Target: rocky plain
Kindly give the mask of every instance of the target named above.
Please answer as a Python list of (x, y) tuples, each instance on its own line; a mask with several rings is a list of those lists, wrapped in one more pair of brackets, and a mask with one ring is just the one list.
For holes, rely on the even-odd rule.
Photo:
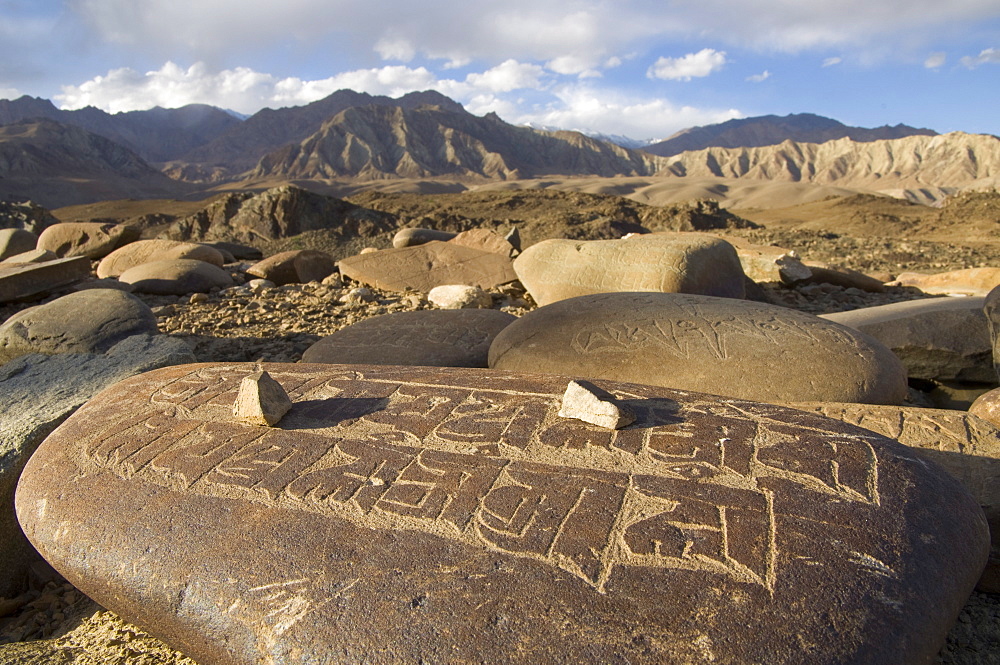
[[(615, 195), (570, 191), (491, 188), (460, 193), (358, 192), (343, 200), (291, 187), (223, 195), (207, 203), (107, 202), (50, 211), (10, 205), (0, 238), (0, 390), (6, 406), (0, 445), (4, 577), (0, 582), (0, 663), (128, 664), (385, 662), (1000, 663), (1000, 545), (991, 545), (989, 527), (1000, 528), (1000, 420), (991, 412), (1000, 271), (1000, 194), (961, 194), (934, 208), (866, 194), (729, 210), (712, 201), (654, 205)], [(262, 421), (237, 420), (232, 409), (252, 377)]]

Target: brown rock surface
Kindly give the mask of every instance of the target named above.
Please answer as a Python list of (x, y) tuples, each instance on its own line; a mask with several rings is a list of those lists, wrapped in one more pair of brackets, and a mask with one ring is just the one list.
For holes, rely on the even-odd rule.
[(205, 663), (314, 663), (332, 656), (345, 662), (498, 661), (513, 663), (612, 662), (803, 663), (921, 663), (933, 660), (988, 554), (988, 536), (980, 508), (954, 480), (891, 440), (797, 410), (633, 385), (601, 384), (636, 410), (637, 425), (615, 432), (556, 417), (565, 379), (460, 370), (292, 365), (266, 367), (297, 404), (274, 430), (226, 422), (240, 381), (254, 365), (199, 365), (154, 372), (118, 384), (87, 404), (46, 440), (29, 462), (16, 495), (19, 520), (34, 545), (79, 589)]
[(393, 236), (392, 243), (393, 247), (397, 248), (421, 245), (431, 241), (448, 241), (455, 237), (456, 233), (432, 229), (416, 228), (405, 228), (400, 230)]
[(698, 294), (742, 299), (745, 295), (744, 276), (736, 250), (723, 240), (707, 234), (685, 233), (658, 233), (632, 236), (616, 240), (578, 241), (554, 239), (541, 242), (526, 249), (514, 262), (516, 274), (537, 304), (544, 305), (568, 298), (597, 293), (639, 291)]
[(90, 274), (90, 261), (85, 257), (72, 257), (40, 263), (0, 265), (0, 303), (37, 299), (51, 292), (88, 278)]
[(509, 258), (497, 254), (447, 242), (432, 241), (418, 246), (389, 249), (342, 259), (338, 264), (342, 274), (357, 281), (393, 291), (405, 291), (411, 289), (425, 294), (436, 286), (451, 284), (464, 284), (478, 286), (485, 289), (514, 281), (518, 278)]
[(487, 356), (491, 342), (502, 329), (517, 320), (514, 316), (499, 311), (467, 309), (463, 310), (432, 310), (386, 314), (356, 323), (320, 340), (303, 353), (302, 361), (313, 363), (360, 363), (386, 365), (407, 365), (487, 368)]
[(60, 257), (86, 256), (91, 259), (100, 259), (119, 247), (140, 238), (138, 229), (120, 224), (93, 222), (71, 222), (54, 224), (46, 228), (38, 237), (37, 248), (50, 250)]
[(983, 311), (986, 317), (990, 336), (993, 362), (996, 376), (1000, 380), (1000, 287), (994, 287), (985, 297), (983, 304)]
[(23, 229), (13, 228), (0, 228), (0, 261), (4, 260), (15, 255), (30, 251), (35, 249), (38, 238), (35, 234)]
[(223, 269), (205, 262), (191, 259), (177, 259), (145, 263), (129, 269), (119, 276), (119, 280), (132, 285), (137, 292), (165, 295), (183, 295), (199, 292), (207, 292), (214, 288), (225, 288), (233, 285), (232, 277)]
[(54, 260), (58, 258), (54, 253), (49, 250), (41, 249), (35, 249), (14, 255), (0, 261), (0, 263), (12, 264), (35, 263), (41, 263)]
[(985, 296), (993, 289), (1000, 285), (1000, 268), (992, 267), (981, 267), (949, 271), (944, 273), (928, 274), (909, 272), (899, 274), (892, 284), (915, 287), (926, 293), (947, 295)]
[(544, 372), (635, 382), (764, 401), (801, 401), (805, 395), (815, 395), (810, 400), (901, 404), (907, 393), (905, 369), (889, 349), (865, 334), (807, 314), (760, 303), (685, 294), (637, 293), (604, 293), (564, 300), (532, 311), (497, 335), (489, 351), (490, 367), (516, 371)]
[(978, 397), (972, 404), (969, 410), (969, 414), (976, 416), (988, 422), (997, 427), (1000, 427), (1000, 388), (997, 388), (983, 394)]
[(478, 228), (461, 232), (448, 241), (452, 243), (503, 255), (509, 258), (515, 253), (515, 247), (502, 236), (488, 229)]
[(278, 285), (316, 281), (320, 281), (334, 272), (336, 267), (333, 259), (327, 253), (311, 250), (294, 250), (273, 255), (255, 264), (247, 270), (248, 274), (259, 278), (266, 279)]
[(786, 284), (791, 284), (809, 278), (812, 273), (803, 263), (794, 251), (775, 246), (756, 244), (735, 236), (723, 236), (722, 238), (736, 249), (744, 274), (754, 282), (778, 282)]
[(185, 259), (204, 261), (219, 267), (223, 266), (223, 255), (216, 249), (203, 244), (182, 242), (164, 239), (150, 239), (133, 242), (112, 252), (101, 261), (97, 269), (98, 278), (116, 277), (134, 267), (155, 261)]
[(813, 273), (802, 281), (809, 283), (820, 284), (825, 283), (850, 288), (855, 288), (871, 292), (879, 293), (885, 291), (885, 284), (880, 280), (852, 269), (817, 261), (807, 261), (803, 264)]

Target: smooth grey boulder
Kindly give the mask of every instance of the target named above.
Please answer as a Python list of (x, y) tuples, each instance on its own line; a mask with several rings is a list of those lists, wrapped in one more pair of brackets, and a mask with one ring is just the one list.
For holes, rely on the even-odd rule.
[(203, 261), (190, 259), (156, 261), (139, 265), (126, 271), (119, 276), (119, 280), (132, 285), (137, 292), (162, 295), (184, 295), (192, 293), (206, 293), (215, 288), (225, 288), (235, 285), (231, 275), (221, 268)]
[(194, 362), (190, 348), (180, 340), (160, 335), (135, 335), (120, 342), (104, 354), (65, 354), (53, 356), (37, 355), (22, 356), (0, 367), (0, 401), (4, 410), (0, 423), (0, 563), (0, 597), (17, 595), (25, 586), (27, 569), (39, 557), (19, 529), (13, 510), (14, 492), (20, 473), (28, 459), (46, 436), (79, 407), (103, 389), (125, 378), (157, 368)]
[(519, 279), (537, 304), (544, 305), (568, 298), (597, 293), (638, 291), (697, 294), (733, 298), (745, 298), (745, 276), (737, 253), (733, 246), (718, 237), (706, 234), (677, 232), (635, 235), (615, 240), (582, 241), (561, 239), (546, 240), (529, 247), (514, 260), (514, 269)]
[(31, 232), (23, 229), (11, 228), (0, 229), (0, 261), (15, 255), (24, 253), (35, 249), (37, 244), (38, 236)]
[(69, 294), (45, 304), (25, 309), (11, 317), (0, 326), (0, 365), (20, 356), (35, 353), (50, 355), (64, 353), (103, 353), (125, 338), (137, 334), (158, 334), (157, 320), (149, 307), (136, 297), (122, 291), (110, 289), (92, 289)]
[(498, 334), (489, 350), (489, 367), (522, 372), (540, 372), (624, 381), (745, 398), (763, 402), (828, 401), (899, 404), (907, 397), (906, 369), (888, 348), (862, 332), (795, 310), (749, 301), (683, 294), (647, 293), (603, 293), (562, 300), (530, 312)]
[(906, 366), (909, 377), (937, 381), (981, 382), (993, 383), (997, 380), (992, 364), (992, 348), (987, 318), (983, 311), (984, 297), (947, 297), (908, 301), (821, 315), (825, 319), (859, 330), (877, 339), (892, 350)]

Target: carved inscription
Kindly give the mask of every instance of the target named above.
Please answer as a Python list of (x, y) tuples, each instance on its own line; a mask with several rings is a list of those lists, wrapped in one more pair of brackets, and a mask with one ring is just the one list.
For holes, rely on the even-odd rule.
[(810, 424), (786, 422), (789, 411), (731, 400), (681, 406), (671, 400), (622, 395), (637, 414), (637, 425), (615, 432), (555, 417), (560, 394), (531, 394), (498, 388), (413, 383), (374, 376), (271, 372), (296, 398), (296, 405), (279, 428), (252, 427), (213, 418), (238, 387), (239, 372), (217, 373), (201, 371), (171, 382), (153, 396), (150, 410), (108, 428), (82, 444), (84, 459), (121, 475), (200, 494), (240, 499), (341, 517), (363, 528), (411, 529), (542, 562), (565, 570), (602, 592), (620, 567), (702, 570), (774, 591), (779, 539), (774, 482), (788, 483), (839, 502), (878, 505), (877, 458), (866, 437), (824, 432), (819, 418), (815, 436), (803, 437)]

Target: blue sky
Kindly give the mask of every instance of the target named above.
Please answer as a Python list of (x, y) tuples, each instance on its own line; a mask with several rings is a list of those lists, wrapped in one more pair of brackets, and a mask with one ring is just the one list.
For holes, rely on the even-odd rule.
[(343, 87), (394, 97), (412, 90), (437, 89), (480, 115), (493, 110), (508, 122), (621, 134), (637, 138), (663, 138), (682, 128), (754, 115), (812, 112), (864, 127), (901, 123), (941, 130), (1000, 134), (1000, 0), (631, 0), (507, 0), (502, 3), (471, 0), (55, 0), (0, 0), (0, 99), (26, 94), (51, 99), (63, 109), (93, 105), (111, 112), (206, 103), (243, 112), (309, 103)]

